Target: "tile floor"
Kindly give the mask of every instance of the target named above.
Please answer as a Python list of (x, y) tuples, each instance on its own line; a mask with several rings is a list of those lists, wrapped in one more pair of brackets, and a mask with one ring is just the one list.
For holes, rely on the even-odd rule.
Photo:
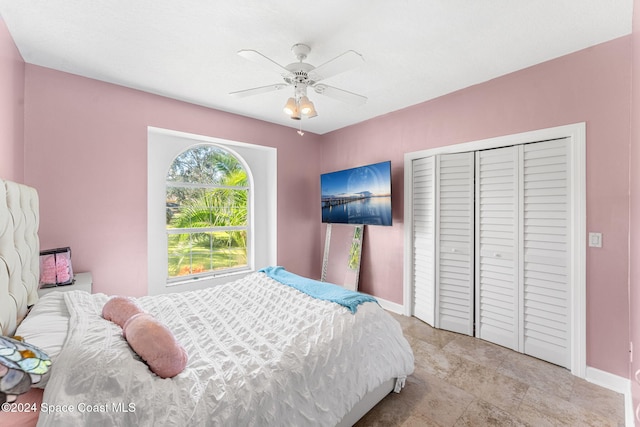
[(391, 393), (357, 423), (357, 427), (372, 426), (534, 426), (624, 426), (624, 396), (571, 375), (568, 370), (475, 338), (432, 328), (416, 318), (393, 315), (401, 324), (407, 339), (413, 348), (415, 359), (415, 372), (407, 380), (405, 388), (399, 394)]

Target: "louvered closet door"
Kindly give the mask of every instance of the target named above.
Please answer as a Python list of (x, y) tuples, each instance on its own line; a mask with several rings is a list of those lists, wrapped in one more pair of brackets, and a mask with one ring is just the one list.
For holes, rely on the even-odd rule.
[(523, 202), (524, 218), (524, 263), (523, 267), (524, 281), (523, 316), (524, 353), (540, 358), (565, 367), (570, 367), (569, 274), (569, 223), (568, 139), (524, 145), (524, 198)]
[(432, 326), (435, 325), (435, 212), (435, 157), (428, 157), (413, 161), (413, 263), (414, 315)]
[(476, 337), (519, 351), (519, 300), (518, 245), (519, 189), (518, 157), (520, 146), (509, 147), (476, 152), (476, 328)]
[(436, 240), (437, 249), (436, 272), (436, 327), (473, 336), (473, 327), (474, 291), (473, 287), (474, 273), (473, 239), (474, 221), (474, 153), (462, 153), (436, 156), (437, 193)]

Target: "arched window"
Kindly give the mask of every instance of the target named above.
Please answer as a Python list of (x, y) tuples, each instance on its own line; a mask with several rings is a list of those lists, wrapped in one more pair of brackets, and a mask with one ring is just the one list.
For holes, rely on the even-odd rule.
[(214, 274), (246, 270), (252, 265), (251, 255), (250, 222), (250, 187), (251, 179), (247, 168), (242, 161), (228, 150), (213, 144), (201, 144), (190, 147), (175, 157), (166, 174), (166, 200), (167, 272), (168, 282), (179, 281), (189, 278), (204, 277)]
[[(147, 279), (149, 295), (196, 290), (219, 285), (241, 277), (260, 268), (277, 264), (277, 149), (270, 147), (166, 129), (148, 127), (147, 154)], [(243, 223), (230, 214), (242, 211), (233, 207), (239, 204), (228, 196), (226, 204), (218, 204), (216, 209), (208, 206), (215, 198), (204, 199), (200, 205), (206, 213), (204, 222), (187, 220), (188, 214), (184, 214), (179, 225), (176, 216), (187, 210), (186, 194), (191, 191), (191, 200), (197, 200), (196, 192), (204, 192), (235, 193), (237, 200), (246, 195), (246, 212)], [(244, 169), (244, 177), (235, 183), (230, 179), (232, 170)], [(210, 260), (206, 263), (198, 263), (205, 258)], [(242, 172), (237, 172), (236, 177), (243, 177)], [(194, 208), (198, 204), (188, 202)], [(226, 217), (226, 222), (219, 221)]]

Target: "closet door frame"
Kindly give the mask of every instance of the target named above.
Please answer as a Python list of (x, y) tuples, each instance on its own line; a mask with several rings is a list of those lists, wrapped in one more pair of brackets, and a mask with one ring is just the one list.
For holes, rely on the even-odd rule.
[(403, 295), (404, 315), (413, 316), (413, 294), (412, 201), (412, 179), (413, 175), (412, 164), (413, 160), (439, 154), (464, 152), (503, 147), (563, 138), (569, 138), (570, 193), (569, 197), (570, 209), (570, 238), (569, 249), (572, 254), (569, 267), (570, 275), (570, 300), (571, 370), (572, 374), (582, 378), (586, 377), (586, 122), (573, 124), (487, 139), (439, 147), (431, 149), (405, 153), (404, 160), (404, 266)]

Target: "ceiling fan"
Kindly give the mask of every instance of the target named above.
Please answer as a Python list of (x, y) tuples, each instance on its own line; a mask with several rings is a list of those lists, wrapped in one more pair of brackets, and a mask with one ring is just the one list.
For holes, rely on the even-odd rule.
[(313, 88), (315, 92), (344, 102), (356, 106), (363, 105), (368, 99), (364, 96), (321, 83), (323, 80), (361, 65), (364, 61), (363, 56), (351, 49), (317, 67), (305, 62), (304, 61), (312, 49), (306, 44), (299, 43), (292, 46), (291, 50), (298, 61), (285, 66), (281, 65), (255, 50), (239, 50), (237, 54), (244, 58), (263, 65), (280, 74), (284, 82), (229, 93), (236, 97), (245, 97), (280, 90), (292, 86), (294, 90), (294, 96), (289, 98), (284, 108), (285, 113), (295, 120), (300, 120), (303, 114), (309, 118), (317, 116), (316, 108), (307, 96), (307, 88)]

